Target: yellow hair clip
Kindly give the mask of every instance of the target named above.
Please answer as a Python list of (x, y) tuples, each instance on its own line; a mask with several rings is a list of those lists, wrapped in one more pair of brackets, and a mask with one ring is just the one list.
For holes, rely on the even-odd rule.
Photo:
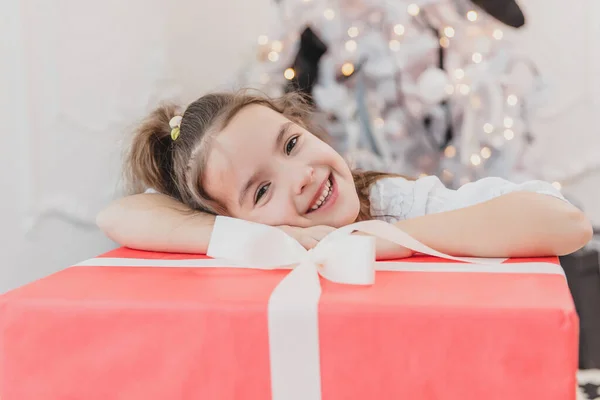
[(182, 119), (182, 116), (175, 116), (169, 121), (169, 125), (171, 129), (171, 137), (173, 141), (177, 140), (180, 134), (180, 127)]

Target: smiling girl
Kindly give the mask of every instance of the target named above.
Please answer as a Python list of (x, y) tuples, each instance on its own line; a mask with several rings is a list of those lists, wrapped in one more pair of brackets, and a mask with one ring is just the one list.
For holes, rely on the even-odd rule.
[[(532, 181), (516, 184), (497, 178), (485, 178), (453, 190), (448, 189), (434, 176), (413, 180), (380, 172), (352, 171), (342, 157), (319, 137), (319, 130), (311, 124), (311, 109), (303, 97), (295, 92), (274, 99), (242, 91), (234, 93), (216, 93), (205, 95), (181, 110), (173, 106), (164, 106), (154, 111), (141, 125), (134, 136), (126, 158), (125, 173), (131, 189), (131, 195), (115, 201), (98, 216), (98, 224), (109, 237), (124, 246), (146, 250), (173, 252), (205, 253), (209, 242), (215, 215), (224, 215), (279, 227), (309, 249), (330, 231), (358, 220), (379, 219), (392, 223), (429, 247), (456, 256), (504, 257), (559, 255), (570, 253), (584, 246), (591, 237), (592, 228), (582, 212), (565, 200), (559, 191), (544, 181)], [(412, 251), (379, 239), (377, 243), (377, 258), (396, 258), (410, 256)]]

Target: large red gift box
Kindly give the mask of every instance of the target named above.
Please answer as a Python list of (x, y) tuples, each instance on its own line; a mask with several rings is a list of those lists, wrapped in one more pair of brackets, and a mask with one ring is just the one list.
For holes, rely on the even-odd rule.
[[(78, 266), (71, 267), (0, 296), (0, 400), (103, 399), (149, 400), (154, 399), (358, 399), (513, 399), (575, 399), (578, 321), (565, 279), (555, 257), (540, 259), (510, 259), (492, 268), (478, 268), (456, 261), (421, 255), (388, 264), (395, 266), (376, 273), (375, 284), (364, 286), (343, 285), (320, 279), (322, 290), (318, 304), (318, 364), (314, 368), (319, 379), (319, 394), (291, 396), (274, 393), (280, 371), (274, 371), (269, 334), (269, 297), (289, 271), (285, 269), (268, 270), (220, 268), (207, 256), (143, 252), (121, 248)], [(288, 310), (293, 320), (295, 309)]]

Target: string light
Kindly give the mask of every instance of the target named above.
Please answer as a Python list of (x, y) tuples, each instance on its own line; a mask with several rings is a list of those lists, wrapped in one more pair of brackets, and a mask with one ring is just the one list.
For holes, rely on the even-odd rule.
[(378, 128), (382, 128), (384, 125), (384, 120), (382, 118), (378, 117), (379, 118), (375, 118), (373, 122), (375, 127)]
[(347, 33), (350, 37), (354, 38), (358, 36), (359, 32), (358, 28), (354, 26), (353, 26), (349, 28)]
[(512, 118), (508, 116), (504, 117), (504, 126), (507, 128), (512, 128), (514, 123), (514, 122), (513, 118)]
[(473, 10), (471, 10), (467, 12), (467, 19), (472, 22), (474, 22), (477, 20), (478, 16), (477, 12)]
[(518, 99), (516, 95), (512, 94), (507, 97), (507, 104), (511, 106), (515, 106), (518, 102)]
[(471, 163), (475, 166), (477, 166), (481, 164), (481, 157), (479, 155), (475, 154), (472, 154), (470, 158)]
[(486, 146), (481, 149), (481, 156), (485, 159), (486, 159), (490, 158), (491, 154), (491, 150), (490, 148)]
[(357, 49), (357, 42), (353, 40), (348, 40), (345, 44), (346, 51), (353, 52)]
[(394, 40), (390, 40), (389, 44), (389, 48), (393, 51), (399, 51), (400, 49), (400, 43), (399, 41), (392, 39)]
[(454, 146), (450, 145), (446, 147), (444, 151), (444, 155), (449, 158), (453, 158), (456, 154), (456, 149)]
[(443, 36), (439, 39), (439, 43), (442, 48), (448, 48), (450, 44), (450, 40), (445, 36)]
[(444, 35), (450, 38), (454, 37), (455, 33), (455, 32), (454, 28), (448, 26), (444, 28)]
[(333, 20), (335, 16), (335, 12), (331, 9), (326, 9), (324, 12), (324, 17), (328, 20)]
[(484, 132), (489, 134), (493, 132), (494, 130), (494, 126), (490, 123), (485, 123), (483, 127)]
[(266, 45), (268, 42), (268, 36), (264, 35), (260, 35), (258, 38), (258, 44), (261, 45)]
[(475, 52), (477, 53), (473, 53), (472, 58), (473, 62), (475, 63), (479, 63), (481, 62), (483, 58), (481, 53)]
[(492, 34), (495, 39), (497, 40), (501, 40), (503, 37), (503, 31), (500, 29), (495, 29)]
[(352, 63), (344, 63), (342, 66), (341, 71), (344, 76), (351, 76), (354, 71), (354, 67)]
[(412, 3), (408, 5), (407, 10), (408, 14), (412, 16), (416, 16), (419, 14), (420, 10), (419, 6), (416, 4)]
[(512, 140), (514, 137), (514, 131), (510, 129), (505, 129), (504, 132), (504, 136), (506, 140)]
[(401, 24), (396, 24), (394, 27), (394, 33), (397, 35), (403, 35), (405, 32), (405, 27)]
[(279, 54), (277, 52), (273, 51), (272, 51), (268, 53), (268, 58), (271, 62), (275, 62), (279, 60)]
[(468, 95), (470, 93), (470, 89), (469, 85), (463, 84), (461, 84), (459, 88), (460, 93), (464, 95)]
[(277, 41), (273, 41), (271, 45), (272, 50), (277, 52), (281, 52), (283, 48), (283, 44), (281, 41), (275, 40)]
[(451, 84), (447, 84), (445, 87), (445, 92), (450, 95), (452, 95), (454, 92), (454, 86)]
[(293, 68), (287, 68), (284, 72), (284, 77), (289, 80), (292, 80), (295, 76), (295, 72)]
[(552, 183), (552, 185), (555, 189), (560, 190), (561, 190), (562, 186), (560, 182), (556, 181)]
[(460, 79), (464, 78), (464, 74), (465, 76), (464, 70), (463, 70), (459, 68), (455, 70), (454, 73), (455, 78), (460, 80)]

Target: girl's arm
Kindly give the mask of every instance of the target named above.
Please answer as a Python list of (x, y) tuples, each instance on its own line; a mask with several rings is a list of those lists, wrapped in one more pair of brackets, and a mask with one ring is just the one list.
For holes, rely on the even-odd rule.
[[(482, 203), (455, 210), (421, 216), (397, 222), (396, 225), (423, 243), (439, 251), (456, 256), (492, 257), (542, 256), (568, 254), (580, 248), (591, 239), (592, 231), (591, 225), (582, 212), (565, 201), (543, 194), (523, 192), (513, 192)], [(180, 202), (162, 194), (139, 194), (116, 200), (98, 215), (97, 224), (108, 237), (121, 245), (142, 250), (204, 254), (207, 250), (215, 216), (192, 211)], [(305, 229), (295, 228), (289, 233), (309, 249), (330, 231), (317, 226)], [(409, 250), (386, 241), (377, 240), (377, 258), (382, 259), (400, 258), (412, 255)]]
[(425, 215), (397, 222), (395, 225), (423, 243), (436, 250), (455, 256), (490, 257), (515, 257), (561, 255), (569, 254), (583, 247), (592, 238), (592, 228), (590, 223), (582, 212), (565, 201), (548, 195), (528, 192), (513, 192), (469, 207), (433, 214)]
[[(149, 194), (145, 193), (129, 196), (115, 201), (111, 204), (97, 216), (97, 224), (104, 233), (112, 240), (123, 246), (141, 250), (165, 252), (205, 254), (207, 250), (215, 221), (215, 216), (192, 210), (182, 203), (162, 194)], [(335, 229), (327, 226), (315, 226), (307, 228), (300, 228), (288, 226), (277, 227), (294, 238), (307, 249), (314, 247), (321, 239)], [(399, 253), (396, 249), (395, 253), (399, 258)]]
[(124, 246), (142, 250), (172, 252), (204, 254), (207, 249), (215, 219), (213, 215), (193, 211), (180, 202), (162, 194), (138, 194), (116, 200), (97, 216), (97, 223), (101, 230), (112, 240)]

